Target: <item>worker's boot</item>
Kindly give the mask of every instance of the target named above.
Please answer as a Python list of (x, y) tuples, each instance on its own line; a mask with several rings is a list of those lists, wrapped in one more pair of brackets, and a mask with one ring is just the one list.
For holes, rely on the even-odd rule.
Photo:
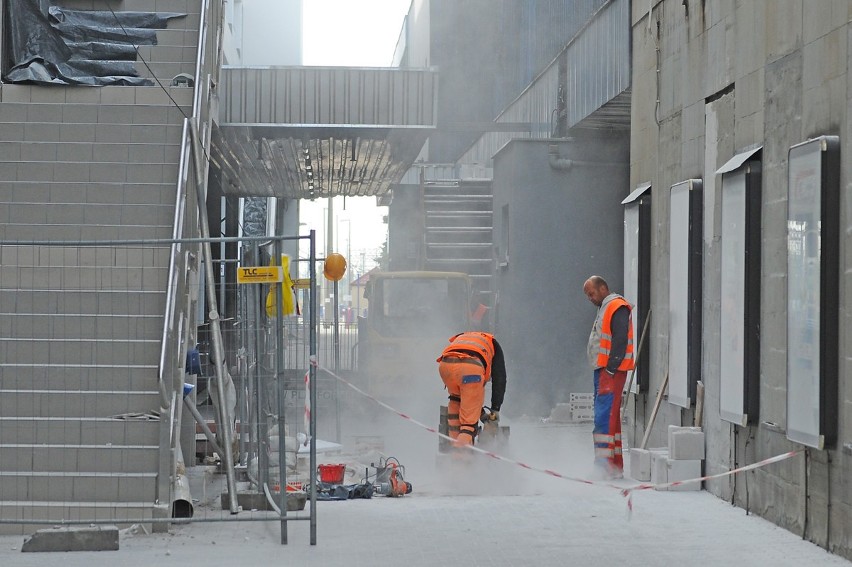
[(474, 445), (475, 439), (479, 432), (479, 428), (477, 424), (462, 424), (459, 428), (459, 433), (453, 445), (457, 448), (463, 448), (467, 445)]

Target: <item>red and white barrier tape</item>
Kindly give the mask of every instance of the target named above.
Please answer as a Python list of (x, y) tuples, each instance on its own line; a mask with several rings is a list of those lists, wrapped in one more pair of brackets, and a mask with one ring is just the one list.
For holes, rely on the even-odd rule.
[[(621, 487), (610, 484), (579, 478), (568, 476), (549, 469), (539, 468), (480, 448), (473, 445), (466, 445), (465, 448), (489, 457), (493, 459), (513, 464), (525, 469), (542, 473), (554, 477), (590, 485), (603, 485), (620, 490)], [(424, 424), (404, 413), (394, 408), (365, 392), (350, 382), (327, 369), (323, 368), (326, 373), (333, 377), (346, 386), (406, 420), (436, 435), (441, 438), (451, 442), (456, 441), (447, 435), (441, 433), (434, 428)]]
[[(635, 490), (661, 489), (725, 477), (759, 468), (791, 458), (803, 451), (792, 451), (722, 473), (698, 478), (659, 484), (644, 483), (630, 488), (621, 487), (607, 482), (595, 481), (565, 475), (549, 469), (539, 468), (480, 448), (473, 445), (466, 445), (465, 448), (503, 462), (514, 464), (524, 469), (542, 473), (554, 477), (589, 485), (604, 486), (618, 490), (621, 494), (627, 498), (628, 514), (632, 513), (632, 495)], [(446, 440), (453, 442), (452, 438), (439, 432), (434, 428), (424, 424), (403, 413), (365, 392), (350, 382), (327, 369), (322, 369), (328, 374), (358, 393), (406, 420)]]
[(621, 490), (622, 495), (628, 498), (628, 512), (632, 512), (632, 495), (634, 491), (653, 489), (663, 489), (715, 479), (721, 478), (763, 467), (778, 462), (786, 460), (793, 457), (802, 452), (800, 449), (796, 451), (791, 451), (762, 460), (758, 462), (721, 473), (713, 475), (709, 475), (697, 478), (658, 484), (644, 483), (634, 487), (626, 488)]

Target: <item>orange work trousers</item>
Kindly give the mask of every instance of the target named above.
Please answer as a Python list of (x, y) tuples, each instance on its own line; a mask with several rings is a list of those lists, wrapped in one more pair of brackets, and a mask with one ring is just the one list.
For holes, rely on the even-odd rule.
[(484, 375), (485, 371), (484, 367), (474, 363), (441, 361), (439, 365), (439, 373), (449, 393), (448, 412), (448, 435), (455, 440), (454, 445), (458, 447), (473, 444), (483, 406), (485, 394), (485, 386), (488, 380)]

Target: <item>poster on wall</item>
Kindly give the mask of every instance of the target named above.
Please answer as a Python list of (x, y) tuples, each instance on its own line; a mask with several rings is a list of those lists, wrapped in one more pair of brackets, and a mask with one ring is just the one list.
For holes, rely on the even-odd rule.
[(623, 295), (632, 305), (632, 320), (636, 359), (638, 364), (634, 372), (633, 380), (630, 384), (630, 391), (634, 393), (646, 391), (648, 387), (648, 374), (649, 362), (647, 356), (649, 341), (647, 330), (643, 342), (642, 333), (649, 315), (650, 303), (650, 276), (651, 184), (641, 184), (622, 201), (624, 208), (624, 286)]
[(720, 418), (741, 427), (757, 420), (759, 409), (760, 363), (761, 213), (761, 161), (751, 157), (761, 149), (758, 147), (736, 155), (715, 173), (722, 175), (721, 205), (720, 336)]
[(720, 344), (720, 414), (722, 419), (742, 426), (746, 425), (744, 386), (745, 335), (743, 323), (745, 316), (745, 304), (743, 296), (745, 277), (745, 197), (746, 191), (745, 172), (739, 171), (723, 176), (722, 193), (721, 251)]
[(690, 179), (672, 186), (670, 195), (669, 236), (669, 331), (668, 372), (669, 376), (668, 399), (670, 403), (688, 409), (695, 398), (696, 385), (700, 375), (701, 351), (702, 245), (702, 180)]
[(824, 136), (789, 148), (788, 168), (787, 267), (787, 439), (821, 450), (835, 439), (837, 412), (837, 363), (839, 228), (839, 139), (834, 136)]

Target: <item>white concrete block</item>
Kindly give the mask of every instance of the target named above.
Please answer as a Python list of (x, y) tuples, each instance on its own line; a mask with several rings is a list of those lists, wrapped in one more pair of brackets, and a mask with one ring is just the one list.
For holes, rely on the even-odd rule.
[(583, 410), (573, 411), (571, 415), (572, 422), (594, 422), (594, 412), (590, 412)]
[[(668, 483), (698, 478), (702, 477), (701, 466), (702, 460), (677, 460), (670, 458), (666, 459), (667, 479)], [(696, 482), (667, 488), (666, 490), (673, 491), (700, 491), (702, 486), (702, 482)]]
[(705, 436), (700, 428), (681, 428), (670, 432), (669, 439), (669, 450), (670, 458), (674, 460), (703, 460), (705, 457)]
[(650, 455), (651, 474), (650, 481), (654, 484), (662, 484), (668, 482), (667, 470), (668, 450), (664, 448), (660, 449), (649, 449)]
[(592, 401), (575, 401), (573, 400), (567, 403), (558, 403), (553, 409), (547, 421), (551, 423), (570, 423), (594, 421), (594, 409)]
[(668, 428), (667, 446), (670, 452), (671, 451), (672, 441), (672, 434), (676, 431), (690, 430), (691, 431), (702, 431), (701, 427), (686, 427), (673, 425), (669, 425)]
[(594, 393), (569, 393), (569, 402), (583, 402), (592, 403), (594, 399)]
[(645, 449), (633, 448), (629, 450), (630, 477), (638, 481), (649, 481), (651, 478), (651, 452)]
[(594, 421), (594, 404), (590, 401), (570, 401), (569, 405), (571, 409), (572, 422)]

